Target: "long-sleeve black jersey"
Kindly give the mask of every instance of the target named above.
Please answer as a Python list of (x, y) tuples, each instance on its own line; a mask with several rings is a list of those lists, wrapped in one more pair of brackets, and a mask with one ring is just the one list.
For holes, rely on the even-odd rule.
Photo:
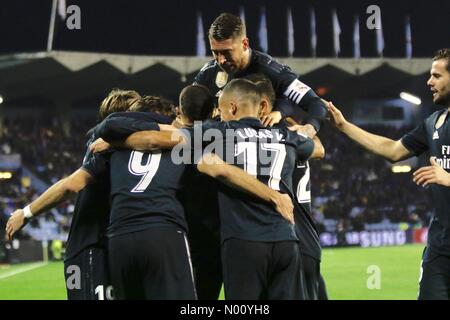
[[(195, 78), (196, 83), (204, 85), (210, 89), (211, 93), (218, 96), (222, 88), (231, 80), (237, 78), (242, 78), (250, 74), (260, 73), (264, 75), (270, 80), (278, 98), (285, 96), (308, 113), (308, 118), (306, 122), (314, 126), (317, 132), (327, 117), (328, 112), (325, 105), (313, 90), (307, 85), (298, 79), (298, 75), (293, 72), (290, 67), (279, 63), (270, 56), (252, 49), (248, 67), (243, 70), (233, 75), (229, 74), (222, 70), (218, 63), (214, 60), (207, 63), (199, 72)], [(279, 106), (275, 105), (275, 109), (281, 112), (283, 116), (291, 116), (294, 110), (285, 104), (284, 106)]]

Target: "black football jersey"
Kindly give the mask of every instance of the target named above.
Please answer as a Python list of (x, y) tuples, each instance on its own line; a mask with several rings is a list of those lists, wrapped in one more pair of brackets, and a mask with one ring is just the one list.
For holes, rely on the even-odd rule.
[[(401, 141), (405, 147), (416, 155), (426, 153), (430, 156), (436, 157), (438, 163), (445, 171), (450, 172), (450, 123), (447, 109), (435, 112), (414, 129), (402, 137)], [(430, 222), (428, 233), (428, 246), (434, 251), (440, 254), (450, 255), (450, 188), (436, 184), (430, 184), (429, 186), (433, 200), (434, 206), (433, 216)], [(441, 127), (436, 129), (435, 126), (436, 122), (443, 113), (447, 115), (445, 121)]]
[[(192, 145), (197, 145), (193, 139), (203, 136), (203, 153), (213, 152), (230, 164), (235, 165), (245, 170), (249, 174), (254, 176), (273, 189), (285, 193), (292, 194), (292, 176), (296, 158), (298, 157), (306, 161), (311, 154), (315, 145), (311, 139), (283, 128), (265, 128), (257, 118), (243, 118), (238, 121), (220, 122), (209, 122), (185, 132)], [(221, 220), (221, 229), (222, 241), (232, 238), (236, 238), (253, 241), (266, 241), (270, 242), (290, 240), (298, 240), (293, 225), (289, 224), (271, 205), (243, 192), (221, 184), (218, 197)]]
[(310, 177), (310, 169), (309, 162), (298, 160), (295, 167), (293, 175), (293, 181), (294, 195), (296, 203), (294, 209), (294, 213), (296, 225), (296, 231), (299, 239), (300, 249), (302, 253), (310, 256), (318, 260), (321, 260), (321, 248), (319, 235), (312, 216), (311, 192)]
[[(184, 164), (174, 165), (171, 159), (171, 151), (142, 152), (134, 150), (117, 149), (109, 157), (109, 173), (111, 184), (111, 213), (108, 231), (108, 237), (114, 237), (122, 234), (144, 230), (151, 227), (176, 227), (187, 232), (187, 226), (184, 215), (184, 211), (178, 199), (178, 193), (182, 186), (182, 178), (186, 168)], [(124, 139), (133, 132), (147, 130), (159, 130), (158, 125), (150, 119), (146, 120), (129, 113), (126, 113), (107, 119), (99, 127), (97, 131), (100, 137), (108, 139)], [(98, 155), (83, 167), (95, 176), (101, 175), (105, 169), (101, 164), (102, 155)]]
[[(309, 114), (306, 122), (314, 126), (318, 132), (322, 124), (327, 119), (327, 111), (326, 107), (314, 91), (307, 85), (298, 79), (298, 75), (293, 72), (290, 67), (279, 63), (272, 57), (264, 53), (252, 49), (249, 64), (245, 69), (233, 75), (227, 73), (223, 71), (217, 62), (213, 60), (204, 65), (195, 78), (195, 82), (207, 86), (213, 95), (214, 93), (218, 97), (220, 92), (227, 83), (233, 79), (238, 78), (242, 78), (248, 75), (258, 73), (265, 75), (271, 82), (276, 94), (277, 98), (285, 97), (299, 106)], [(284, 116), (291, 116), (294, 110), (290, 105), (285, 103), (276, 105)]]

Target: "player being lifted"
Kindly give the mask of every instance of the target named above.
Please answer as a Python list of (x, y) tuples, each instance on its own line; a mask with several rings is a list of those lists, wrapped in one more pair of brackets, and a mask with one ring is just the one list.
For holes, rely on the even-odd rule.
[[(205, 65), (195, 77), (195, 82), (206, 86), (218, 97), (220, 92), (230, 80), (244, 77), (250, 74), (260, 73), (266, 76), (271, 82), (277, 98), (285, 97), (309, 113), (306, 123), (302, 130), (311, 138), (317, 133), (327, 116), (326, 106), (310, 87), (299, 80), (297, 75), (287, 66), (279, 63), (269, 55), (251, 49), (244, 22), (237, 16), (227, 13), (222, 13), (212, 23), (209, 30), (209, 40), (214, 59)], [(262, 123), (270, 126), (293, 113), (294, 109), (291, 104), (275, 105), (273, 111)]]
[(448, 159), (450, 155), (450, 121), (448, 116), (450, 108), (450, 48), (439, 50), (433, 59), (429, 79), (427, 83), (431, 90), (434, 104), (445, 107), (427, 118), (418, 126), (399, 140), (395, 141), (385, 137), (369, 133), (347, 121), (339, 110), (330, 102), (328, 108), (335, 126), (342, 132), (371, 152), (393, 162), (427, 153), (430, 157), (430, 166), (423, 167), (414, 172), (413, 177), (414, 182), (420, 185), (430, 187), (435, 206), (433, 215), (429, 226), (427, 246), (423, 255), (419, 299), (450, 299), (450, 168)]

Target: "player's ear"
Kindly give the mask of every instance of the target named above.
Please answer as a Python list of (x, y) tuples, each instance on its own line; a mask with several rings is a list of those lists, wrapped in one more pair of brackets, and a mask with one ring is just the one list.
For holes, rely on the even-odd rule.
[(237, 104), (234, 102), (231, 103), (231, 108), (230, 110), (232, 114), (232, 115), (236, 115), (237, 111), (238, 111)]
[(260, 111), (259, 113), (263, 116), (271, 112), (270, 111), (270, 110), (268, 101), (265, 99), (261, 99), (260, 104)]
[(245, 51), (249, 49), (249, 39), (246, 37), (245, 37), (242, 39), (242, 43), (244, 51)]

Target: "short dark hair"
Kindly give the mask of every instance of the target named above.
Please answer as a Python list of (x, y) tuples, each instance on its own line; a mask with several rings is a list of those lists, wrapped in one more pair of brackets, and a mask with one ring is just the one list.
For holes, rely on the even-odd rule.
[(176, 117), (175, 106), (172, 102), (164, 98), (159, 96), (154, 96), (148, 95), (142, 97), (138, 102), (130, 107), (128, 111), (147, 112), (154, 112), (163, 115), (167, 116), (173, 119)]
[(266, 96), (269, 100), (270, 103), (273, 104), (276, 98), (276, 94), (273, 88), (271, 81), (264, 75), (260, 73), (255, 73), (245, 76), (244, 78), (254, 83), (260, 89), (261, 95), (262, 95)]
[(122, 112), (126, 111), (134, 104), (142, 98), (137, 91), (131, 90), (113, 89), (104, 99), (101, 103), (99, 110), (98, 118), (101, 121), (106, 118), (110, 114), (117, 112)]
[(239, 17), (229, 13), (222, 13), (217, 17), (211, 25), (209, 29), (209, 38), (212, 38), (218, 41), (222, 41), (239, 36), (246, 36), (246, 28), (244, 23)]
[(444, 48), (437, 51), (436, 52), (434, 58), (433, 56), (433, 61), (444, 59), (447, 61), (446, 68), (449, 73), (450, 71), (450, 48)]
[(214, 107), (214, 99), (210, 92), (208, 88), (202, 85), (190, 85), (186, 87), (181, 91), (179, 99), (180, 108), (182, 109), (182, 113), (192, 122), (197, 121), (202, 121), (208, 119), (211, 115), (213, 111)]
[(227, 84), (224, 88), (222, 94), (232, 94), (240, 98), (240, 99), (244, 99), (248, 100), (251, 104), (255, 105), (259, 105), (261, 98), (261, 91), (258, 86), (254, 83), (246, 79), (241, 78), (237, 79), (234, 79)]

